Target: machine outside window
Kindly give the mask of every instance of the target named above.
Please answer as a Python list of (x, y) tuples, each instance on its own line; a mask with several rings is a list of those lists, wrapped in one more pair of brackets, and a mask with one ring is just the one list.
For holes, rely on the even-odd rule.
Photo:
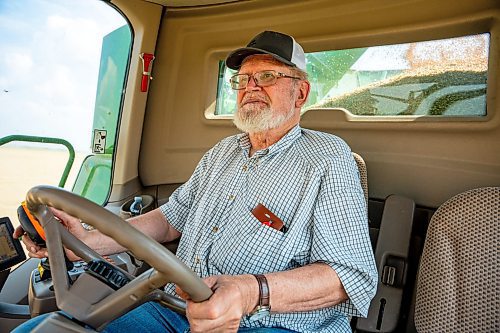
[[(365, 116), (424, 116), (457, 117), (470, 116), (477, 117), (486, 116), (486, 100), (488, 57), (490, 33), (429, 41), (351, 49), (316, 52), (306, 54), (308, 75), (312, 85), (309, 100), (304, 110), (342, 108), (354, 115)], [(236, 108), (236, 92), (231, 89), (229, 79), (234, 73), (221, 62), (215, 115), (232, 115)]]

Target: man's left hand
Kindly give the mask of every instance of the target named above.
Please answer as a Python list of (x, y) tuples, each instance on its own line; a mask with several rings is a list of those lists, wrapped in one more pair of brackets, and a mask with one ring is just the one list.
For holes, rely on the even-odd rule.
[(230, 275), (222, 275), (218, 276), (211, 276), (203, 280), (214, 292), (212, 296), (206, 301), (197, 303), (191, 300), (187, 294), (178, 287), (176, 291), (187, 303), (186, 315), (189, 322), (191, 332), (237, 332), (242, 316), (246, 315), (256, 307), (259, 293), (258, 288), (258, 284), (254, 276), (250, 275), (228, 276)]

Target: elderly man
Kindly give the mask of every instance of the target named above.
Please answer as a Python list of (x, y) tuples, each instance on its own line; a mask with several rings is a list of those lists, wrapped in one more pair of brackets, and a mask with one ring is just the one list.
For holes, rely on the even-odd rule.
[[(231, 87), (238, 91), (235, 125), (244, 133), (224, 139), (204, 155), (191, 178), (174, 193), (166, 204), (151, 212), (130, 221), (135, 227), (160, 242), (180, 239), (177, 255), (201, 277), (214, 292), (209, 300), (199, 303), (192, 302), (182, 290), (168, 284), (166, 291), (188, 299), (186, 318), (154, 303), (147, 303), (110, 323), (105, 330), (111, 332), (121, 332), (139, 328), (149, 332), (237, 332), (350, 332), (348, 317), (367, 314), (370, 301), (376, 292), (377, 274), (369, 239), (365, 202), (356, 165), (347, 144), (336, 136), (300, 128), (299, 124), (301, 107), (305, 104), (310, 89), (302, 47), (290, 36), (275, 32), (266, 31), (256, 36), (246, 47), (232, 52), (226, 60), (227, 67), (239, 70), (231, 79)], [(124, 250), (113, 240), (95, 231), (85, 231), (76, 219), (60, 211), (54, 212), (75, 235), (102, 254), (116, 253)], [(33, 257), (45, 257), (45, 250), (38, 248), (25, 237), (24, 241)], [(23, 331), (30, 328), (36, 323), (32, 321), (22, 326)]]

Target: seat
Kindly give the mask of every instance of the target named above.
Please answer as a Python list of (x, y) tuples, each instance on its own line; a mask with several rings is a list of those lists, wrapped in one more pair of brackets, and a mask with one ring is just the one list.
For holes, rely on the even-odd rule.
[(406, 274), (409, 263), (409, 249), (415, 210), (415, 203), (412, 199), (397, 195), (391, 195), (386, 198), (380, 224), (380, 228), (375, 235), (371, 231), (377, 229), (370, 227), (370, 234), (372, 245), (376, 243), (374, 251), (379, 276), (377, 292), (371, 302), (367, 318), (357, 318), (356, 331), (369, 332), (395, 332), (397, 329), (406, 281)]
[[(358, 318), (353, 324), (357, 330), (367, 332), (391, 332), (396, 329), (398, 321), (405, 282), (405, 277), (408, 264), (408, 254), (415, 209), (415, 204), (413, 200), (399, 195), (391, 195), (385, 200), (381, 223), (379, 228), (369, 226), (370, 238), (374, 251), (380, 278), (377, 293), (370, 306), (368, 318)], [(353, 157), (358, 167), (361, 184), (365, 196), (367, 211), (368, 209), (368, 182), (366, 162), (359, 154), (352, 152)]]
[(487, 187), (470, 190), (455, 196), (440, 206), (433, 216), (428, 229), (418, 274), (417, 291), (415, 309), (415, 324), (418, 332), (500, 332), (500, 300), (499, 296), (500, 276), (500, 257), (499, 253), (500, 235), (500, 187)]
[(367, 210), (368, 208), (368, 184), (367, 169), (366, 164), (364, 160), (359, 154), (352, 152), (353, 157), (357, 165), (359, 171), (361, 184), (362, 188), (364, 192)]

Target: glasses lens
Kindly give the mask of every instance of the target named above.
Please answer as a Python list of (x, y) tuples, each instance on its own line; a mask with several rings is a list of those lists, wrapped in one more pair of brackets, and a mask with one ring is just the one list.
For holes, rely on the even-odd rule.
[(246, 87), (249, 80), (249, 78), (247, 74), (238, 74), (231, 77), (230, 81), (232, 89), (239, 90), (243, 89)]
[(257, 85), (262, 86), (267, 86), (275, 84), (276, 82), (277, 77), (274, 71), (261, 71), (263, 72), (258, 72), (253, 75), (256, 80)]

